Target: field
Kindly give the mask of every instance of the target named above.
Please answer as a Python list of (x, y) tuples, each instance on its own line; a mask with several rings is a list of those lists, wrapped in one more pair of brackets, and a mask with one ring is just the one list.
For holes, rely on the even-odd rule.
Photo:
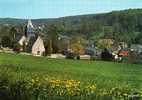
[[(63, 96), (67, 95), (69, 97), (69, 93), (57, 93), (57, 89), (59, 92), (63, 90), (63, 86), (61, 87), (60, 85), (67, 85), (69, 81), (72, 84), (78, 84), (76, 89), (82, 89), (80, 93), (75, 90), (69, 90), (71, 91), (70, 96), (71, 94), (70, 99), (75, 96), (77, 97), (79, 95), (85, 96), (85, 98), (81, 97), (86, 100), (86, 96), (89, 98), (88, 96), (92, 95), (96, 98), (101, 99), (105, 98), (105, 100), (108, 96), (108, 100), (114, 99), (114, 100), (118, 99), (119, 100), (121, 98), (122, 100), (127, 98), (134, 94), (138, 97), (142, 96), (142, 65), (129, 64), (125, 64), (113, 62), (96, 61), (92, 61), (70, 60), (65, 60), (49, 59), (42, 57), (36, 57), (17, 54), (0, 53), (0, 76), (4, 81), (6, 77), (8, 81), (9, 80), (10, 80), (9, 84), (11, 83), (15, 84), (21, 80), (26, 80), (26, 82), (30, 80), (36, 82), (33, 84), (39, 83), (46, 83), (41, 81), (45, 80), (51, 83), (56, 85), (53, 87), (51, 86), (53, 89), (52, 93), (55, 93), (57, 97), (58, 96)], [(86, 88), (87, 86), (90, 90), (85, 90)], [(73, 91), (73, 93), (77, 92), (76, 94), (72, 94)], [(43, 99), (36, 99), (39, 100), (45, 100)], [(44, 96), (42, 97), (46, 98), (44, 93)], [(74, 85), (71, 86), (74, 88)], [(86, 93), (82, 93), (82, 91), (84, 92)], [(52, 96), (55, 95), (51, 94)], [(40, 98), (40, 95), (39, 97), (36, 98)], [(16, 96), (15, 98), (17, 99), (18, 100)]]

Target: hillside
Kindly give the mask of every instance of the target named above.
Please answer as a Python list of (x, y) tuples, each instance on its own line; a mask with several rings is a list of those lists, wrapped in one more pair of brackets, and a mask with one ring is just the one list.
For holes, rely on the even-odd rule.
[[(32, 20), (34, 25), (36, 26), (41, 25), (45, 25), (44, 30), (46, 30), (49, 25), (49, 24), (54, 23), (58, 28), (58, 32), (65, 35), (71, 36), (78, 35), (83, 37), (86, 39), (96, 40), (99, 38), (112, 38), (118, 41), (124, 41), (130, 44), (131, 43), (137, 43), (141, 44), (142, 42), (142, 9), (128, 9), (130, 10), (118, 11), (114, 11), (109, 13), (99, 14), (82, 15), (76, 16), (72, 16), (59, 18), (53, 19), (34, 19)], [(5, 32), (1, 31), (4, 28), (6, 28), (2, 26), (8, 24), (11, 28), (12, 26), (19, 27), (19, 25), (24, 26), (24, 25), (26, 22), (26, 20), (22, 19), (3, 18), (2, 18), (0, 20), (0, 29), (1, 27), (0, 33), (1, 34), (5, 34), (3, 33)]]

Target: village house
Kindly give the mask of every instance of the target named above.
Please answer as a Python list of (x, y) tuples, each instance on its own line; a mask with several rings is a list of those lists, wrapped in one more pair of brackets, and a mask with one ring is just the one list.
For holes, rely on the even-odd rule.
[(142, 45), (138, 44), (132, 44), (130, 48), (132, 52), (133, 51), (140, 53), (142, 52)]
[(32, 54), (36, 56), (42, 56), (45, 52), (44, 42), (42, 38), (39, 36), (38, 37), (33, 46), (32, 47)]

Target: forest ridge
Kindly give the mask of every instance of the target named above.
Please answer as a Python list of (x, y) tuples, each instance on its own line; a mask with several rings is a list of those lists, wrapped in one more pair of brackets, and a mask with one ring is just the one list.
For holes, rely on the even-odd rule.
[[(49, 33), (46, 32), (49, 25), (54, 23), (55, 24), (57, 28), (59, 33), (64, 35), (71, 36), (77, 35), (82, 37), (88, 40), (95, 40), (102, 38), (109, 38), (113, 39), (117, 41), (123, 41), (129, 44), (134, 43), (138, 44), (142, 44), (142, 9), (128, 9), (130, 10), (117, 11), (113, 11), (109, 13), (95, 14), (86, 15), (72, 16), (59, 18), (53, 19), (33, 19), (32, 21), (35, 26), (44, 26), (42, 31), (43, 31), (44, 34)], [(9, 34), (9, 29), (11, 29), (11, 27), (15, 27), (19, 29), (19, 34), (23, 35), (23, 28), (27, 20), (23, 19), (5, 18), (1, 18), (0, 21), (0, 36), (7, 35)]]

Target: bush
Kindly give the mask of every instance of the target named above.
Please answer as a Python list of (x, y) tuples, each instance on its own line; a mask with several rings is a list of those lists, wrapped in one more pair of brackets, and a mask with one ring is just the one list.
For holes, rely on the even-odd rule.
[(76, 55), (76, 54), (69, 52), (66, 53), (66, 58), (69, 59), (75, 59)]
[(107, 49), (103, 49), (105, 50), (101, 53), (101, 56), (102, 60), (107, 61), (111, 61), (113, 58), (112, 53), (111, 55)]

